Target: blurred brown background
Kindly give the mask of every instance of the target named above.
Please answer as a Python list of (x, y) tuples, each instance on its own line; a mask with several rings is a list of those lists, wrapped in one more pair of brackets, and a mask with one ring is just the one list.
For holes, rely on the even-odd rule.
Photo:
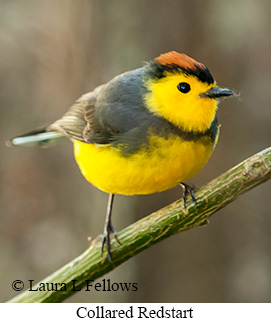
[[(16, 294), (11, 287), (12, 280), (20, 279), (26, 282), (31, 278), (37, 282), (84, 251), (88, 247), (87, 237), (102, 233), (107, 199), (107, 195), (94, 188), (83, 179), (75, 163), (71, 143), (65, 140), (50, 149), (5, 147), (5, 141), (16, 135), (52, 121), (61, 116), (76, 98), (120, 73), (137, 67), (161, 53), (173, 50), (184, 52), (204, 63), (210, 68), (219, 85), (228, 87), (239, 92), (241, 97), (223, 101), (217, 114), (222, 125), (219, 143), (210, 161), (198, 175), (190, 181), (201, 186), (244, 159), (270, 145), (271, 90), (271, 2), (262, 0), (254, 1), (230, 0), (226, 1), (204, 0), (193, 1), (157, 0), (73, 1), (69, 0), (27, 1), (8, 1), (0, 0), (0, 118), (1, 126), (0, 193), (0, 301), (5, 301)], [(70, 298), (69, 302), (271, 302), (271, 251), (270, 182), (247, 193), (212, 217), (209, 226), (194, 229), (170, 238), (135, 257), (104, 277), (114, 282), (137, 282), (138, 292), (80, 292)], [(182, 190), (176, 188), (164, 193), (141, 197), (116, 197), (113, 216), (115, 227), (119, 229), (179, 198)]]

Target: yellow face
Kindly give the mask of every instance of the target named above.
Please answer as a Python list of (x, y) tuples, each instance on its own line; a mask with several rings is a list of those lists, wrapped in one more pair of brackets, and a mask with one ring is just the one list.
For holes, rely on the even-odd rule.
[(166, 76), (160, 79), (151, 79), (147, 81), (146, 86), (149, 91), (144, 98), (146, 104), (150, 111), (163, 117), (186, 131), (191, 131), (202, 132), (208, 129), (215, 116), (217, 107), (216, 103), (216, 99), (207, 98), (200, 97), (200, 95), (215, 86), (215, 83), (211, 84), (204, 83), (198, 80), (196, 76), (187, 75), (182, 72), (167, 72)]

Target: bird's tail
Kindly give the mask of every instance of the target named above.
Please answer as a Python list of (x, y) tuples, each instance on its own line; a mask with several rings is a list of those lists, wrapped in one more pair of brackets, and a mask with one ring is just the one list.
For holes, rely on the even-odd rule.
[(45, 148), (46, 147), (50, 146), (60, 139), (61, 138), (65, 136), (63, 132), (57, 131), (47, 131), (46, 128), (41, 128), (26, 133), (22, 135), (15, 137), (12, 139), (6, 142), (7, 147), (14, 145), (15, 146), (21, 145), (30, 146), (39, 145)]

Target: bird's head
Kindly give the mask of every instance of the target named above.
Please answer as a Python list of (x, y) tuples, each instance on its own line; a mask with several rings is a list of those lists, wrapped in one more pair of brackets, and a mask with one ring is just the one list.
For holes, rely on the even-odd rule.
[(144, 81), (144, 85), (147, 90), (144, 96), (144, 100), (147, 107), (150, 111), (166, 119), (186, 131), (203, 132), (209, 128), (215, 116), (217, 105), (217, 99), (219, 98), (233, 95), (232, 91), (225, 88), (221, 88), (217, 86), (208, 68), (203, 64), (184, 54), (173, 51), (161, 55), (149, 63), (146, 67), (146, 72)]

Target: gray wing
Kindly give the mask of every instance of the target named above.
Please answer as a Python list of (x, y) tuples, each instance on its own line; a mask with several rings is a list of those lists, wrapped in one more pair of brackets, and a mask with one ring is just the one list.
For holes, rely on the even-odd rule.
[(154, 115), (146, 108), (142, 99), (142, 95), (145, 90), (143, 83), (143, 78), (144, 68), (140, 68), (117, 76), (108, 83), (97, 88), (93, 91), (86, 94), (79, 98), (63, 117), (51, 125), (47, 130), (56, 130), (64, 132), (67, 136), (73, 139), (88, 143), (109, 144), (116, 147), (121, 146), (121, 149), (124, 154), (132, 153), (140, 149), (143, 145), (148, 143), (149, 128), (151, 128), (156, 132), (160, 132), (164, 127), (164, 121)]

